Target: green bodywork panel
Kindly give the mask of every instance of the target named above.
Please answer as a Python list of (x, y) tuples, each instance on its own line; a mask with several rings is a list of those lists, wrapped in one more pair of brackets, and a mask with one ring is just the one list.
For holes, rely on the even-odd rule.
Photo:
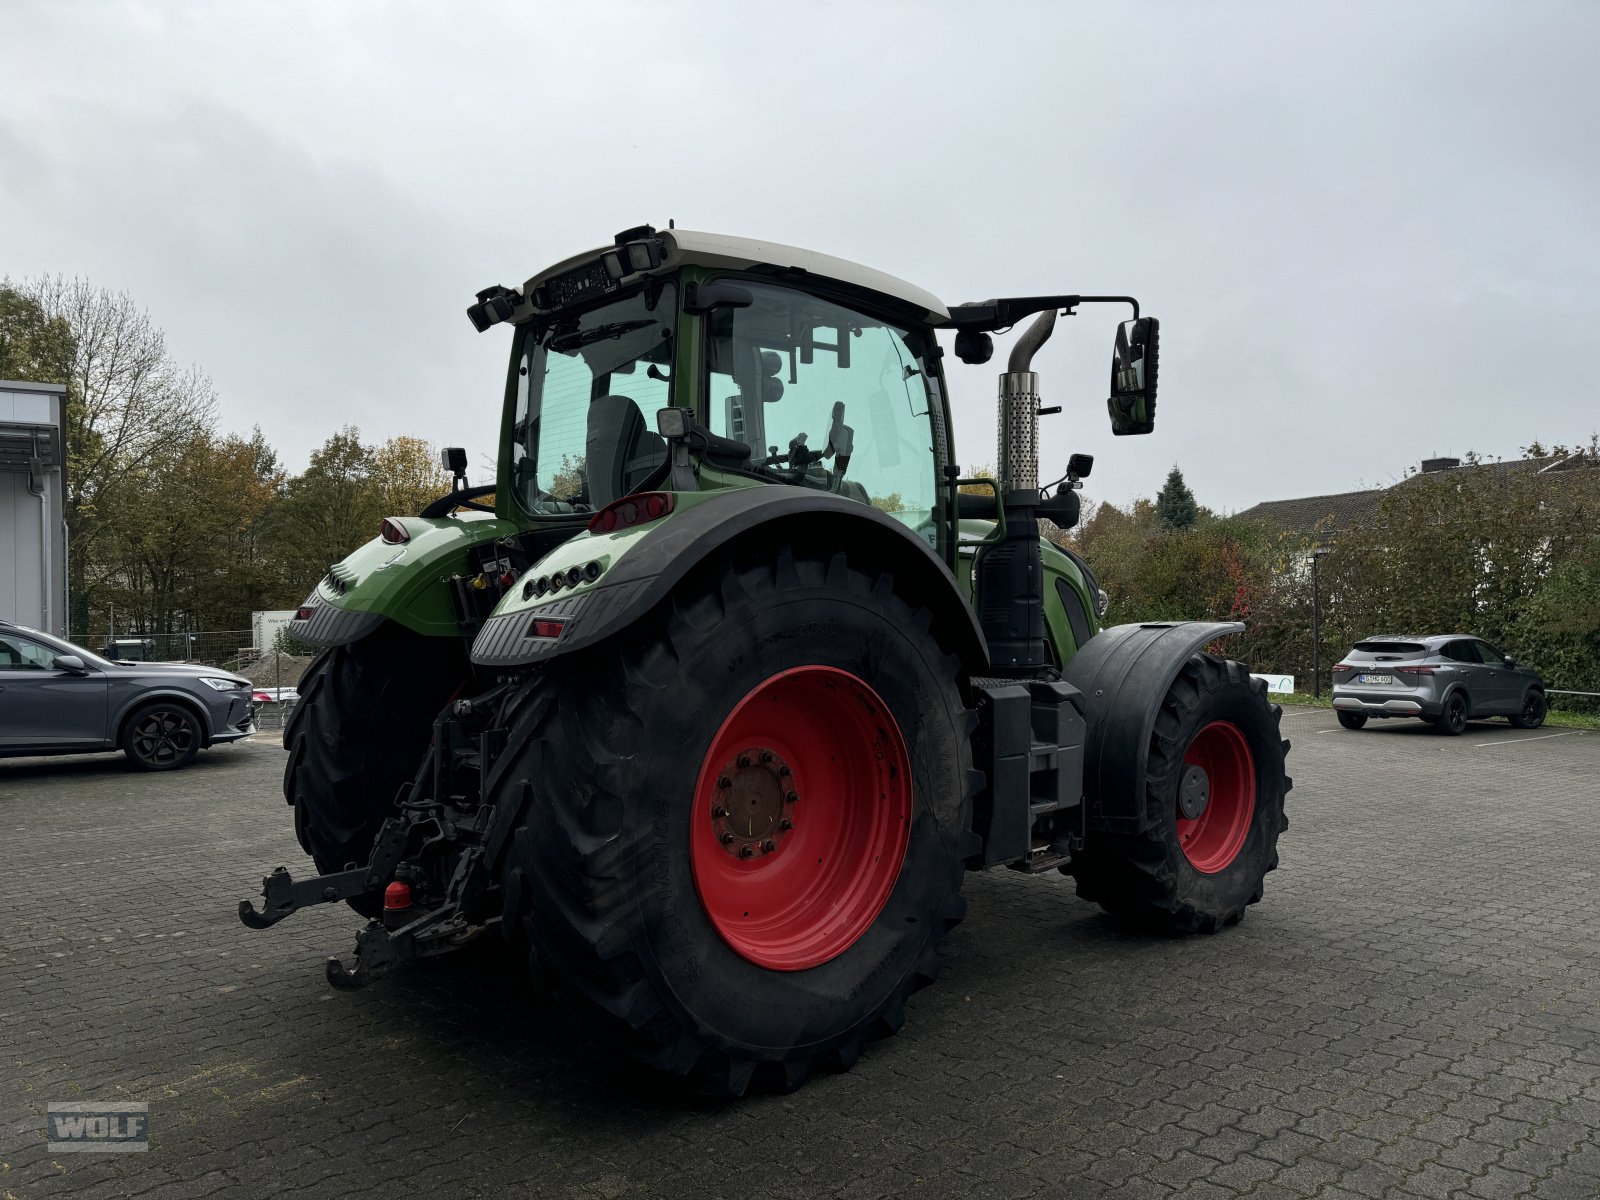
[(333, 567), (315, 589), (319, 602), (346, 610), (379, 613), (425, 636), (462, 636), (464, 632), (452, 608), (449, 590), (442, 582), (453, 574), (476, 574), (476, 566), (469, 553), (473, 547), (518, 532), (517, 524), (506, 520), (473, 514), (440, 518), (396, 517), (411, 536), (404, 544), (387, 544), (378, 537), (362, 546)]
[[(1041, 551), (1045, 574), (1043, 599), (1048, 639), (1057, 665), (1065, 667), (1080, 647), (1071, 627), (1057, 582), (1063, 580), (1077, 593), (1083, 604), (1091, 635), (1099, 631), (1100, 625), (1095, 615), (1094, 598), (1078, 566), (1051, 541), (1041, 538)], [(986, 521), (964, 520), (960, 522), (961, 539), (957, 577), (970, 604), (974, 603), (974, 562), (978, 545), (996, 531), (996, 524)]]
[[(492, 615), (498, 617), (549, 603), (553, 598), (578, 594), (607, 582), (608, 573), (622, 558), (680, 515), (718, 495), (723, 488), (696, 492), (675, 492), (673, 512), (653, 522), (605, 533), (592, 533), (586, 529), (556, 547), (531, 566), (521, 578), (527, 580), (566, 571), (573, 567), (583, 568), (592, 561), (600, 563), (601, 573), (595, 581), (585, 579), (556, 593), (524, 598), (522, 586), (512, 587), (497, 605)], [(765, 486), (752, 480), (748, 486)]]

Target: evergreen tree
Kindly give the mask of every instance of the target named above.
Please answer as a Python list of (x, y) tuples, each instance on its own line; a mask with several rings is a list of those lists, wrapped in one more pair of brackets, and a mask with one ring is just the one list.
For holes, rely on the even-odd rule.
[(1198, 516), (1198, 508), (1194, 495), (1187, 485), (1179, 468), (1175, 464), (1167, 478), (1164, 486), (1158, 495), (1156, 505), (1157, 516), (1162, 529), (1170, 532), (1188, 529), (1194, 525)]

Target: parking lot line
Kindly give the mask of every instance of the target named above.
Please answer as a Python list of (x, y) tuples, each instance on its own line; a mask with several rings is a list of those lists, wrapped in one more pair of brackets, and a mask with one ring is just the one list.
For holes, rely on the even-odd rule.
[(1528, 738), (1520, 738), (1473, 744), (1476, 748), (1523, 744), (1532, 741), (1578, 735), (1588, 731), (1580, 730), (1572, 730), (1567, 732), (1544, 735)]

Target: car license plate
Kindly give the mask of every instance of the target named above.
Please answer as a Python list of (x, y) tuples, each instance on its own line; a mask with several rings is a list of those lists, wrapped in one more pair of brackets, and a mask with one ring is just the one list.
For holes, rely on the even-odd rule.
[(1389, 684), (1393, 682), (1393, 676), (1390, 674), (1359, 674), (1356, 682), (1366, 684)]

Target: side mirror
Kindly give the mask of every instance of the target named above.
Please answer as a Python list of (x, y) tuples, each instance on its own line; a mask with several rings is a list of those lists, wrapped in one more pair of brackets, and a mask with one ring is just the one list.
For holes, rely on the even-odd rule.
[(1508, 669), (1517, 669), (1517, 662), (1511, 656), (1506, 656), (1504, 659), (1504, 666)]
[(1111, 392), (1108, 402), (1113, 434), (1118, 435), (1148, 434), (1153, 431), (1157, 391), (1159, 322), (1154, 318), (1140, 318), (1121, 323), (1118, 330), (1111, 372)]
[(460, 447), (447, 447), (440, 451), (439, 459), (442, 467), (456, 477), (465, 476), (467, 469), (468, 461), (466, 448)]
[(1094, 456), (1080, 453), (1073, 453), (1069, 458), (1066, 472), (1069, 479), (1081, 479), (1086, 478), (1090, 475), (1094, 462)]
[(89, 671), (82, 658), (76, 655), (59, 655), (54, 657), (51, 664), (53, 669), (67, 672), (74, 675), (88, 675)]

